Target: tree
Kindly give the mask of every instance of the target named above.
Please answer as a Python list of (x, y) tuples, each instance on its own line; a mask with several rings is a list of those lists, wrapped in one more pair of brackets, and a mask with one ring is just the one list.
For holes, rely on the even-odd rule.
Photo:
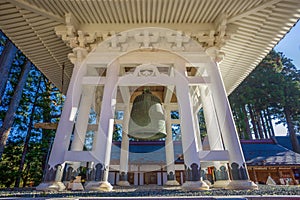
[(299, 85), (299, 70), (292, 64), (291, 60), (287, 58), (281, 53), (272, 50), (253, 71), (249, 75), (229, 97), (238, 129), (241, 137), (246, 133), (251, 136), (253, 134), (256, 139), (270, 138), (270, 137), (274, 136), (274, 130), (272, 124), (272, 120), (279, 120), (278, 123), (287, 124), (291, 141), (294, 146), (294, 150), (298, 152), (297, 147), (298, 142), (296, 137), (296, 133), (299, 122), (299, 94), (300, 90)]
[[(7, 80), (8, 80), (9, 74), (13, 61), (14, 58), (17, 51), (17, 49), (13, 43), (9, 40), (7, 40), (5, 47), (0, 57), (0, 72), (1, 76), (0, 83), (0, 97), (2, 97), (4, 93)], [(1, 99), (3, 98), (0, 98), (0, 102), (1, 104)]]
[(9, 108), (6, 114), (2, 125), (0, 129), (0, 158), (1, 160), (2, 156), (6, 142), (7, 139), (14, 121), (14, 116), (17, 109), (22, 96), (22, 94), (23, 88), (26, 82), (27, 77), (29, 73), (31, 67), (31, 63), (28, 59), (27, 61), (23, 67), (22, 70), (20, 78), (18, 83), (11, 101), (10, 104)]
[(39, 97), (39, 91), (41, 87), (41, 80), (42, 76), (40, 76), (39, 81), (38, 87), (36, 88), (35, 97), (33, 103), (33, 105), (31, 111), (29, 123), (27, 133), (25, 139), (22, 153), (20, 161), (20, 163), (18, 171), (18, 175), (16, 178), (15, 187), (19, 187), (25, 162), (25, 159), (28, 152), (29, 144), (31, 136), (31, 132), (33, 127), (34, 119), (34, 114), (36, 110), (38, 97)]
[(300, 72), (293, 64), (291, 60), (287, 58), (281, 53), (282, 69), (280, 73), (282, 82), (281, 85), (282, 89), (281, 92), (280, 105), (282, 109), (278, 110), (283, 112), (277, 112), (276, 115), (280, 120), (280, 122), (287, 125), (289, 135), (291, 140), (292, 146), (294, 151), (300, 153), (300, 147), (299, 142), (297, 138), (295, 125), (296, 126), (300, 119)]

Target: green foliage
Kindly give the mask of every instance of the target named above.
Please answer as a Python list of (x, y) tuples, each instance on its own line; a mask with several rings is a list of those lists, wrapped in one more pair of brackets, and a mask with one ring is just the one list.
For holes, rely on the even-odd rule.
[(115, 141), (121, 141), (122, 139), (122, 125), (118, 124), (115, 124), (114, 127), (113, 137), (112, 140)]
[[(287, 126), (287, 117), (291, 117), (292, 121), (293, 129), (299, 132), (300, 94), (300, 79), (299, 72), (290, 59), (286, 58), (283, 54), (272, 50), (238, 87), (229, 97), (229, 98), (240, 137), (246, 139), (254, 137), (257, 138), (267, 138), (272, 136), (272, 126), (271, 121), (275, 120)], [(286, 116), (287, 109), (289, 112), (289, 116)]]
[(200, 111), (198, 113), (198, 120), (200, 131), (201, 140), (203, 141), (204, 139), (207, 135), (207, 131), (205, 121), (203, 110), (204, 109), (200, 109)]
[(15, 181), (15, 179), (17, 175), (17, 168), (19, 164), (19, 160), (21, 155), (22, 150), (21, 141), (8, 141), (3, 155), (2, 160), (0, 163), (0, 172), (3, 176), (0, 176), (0, 188), (7, 187), (5, 188), (12, 187)]
[[(32, 125), (39, 122), (58, 122), (59, 120), (64, 100), (64, 97), (61, 93), (36, 67), (32, 67), (23, 90), (22, 99), (15, 115), (14, 123), (11, 129), (7, 144), (0, 164), (0, 172), (2, 175), (0, 179), (0, 187), (13, 187), (17, 176), (21, 176), (21, 186), (28, 186), (32, 184), (38, 185), (42, 178), (42, 174), (46, 161), (47, 155), (51, 141), (53, 140), (55, 132), (54, 130), (49, 130), (35, 129), (33, 126), (29, 128), (30, 120), (33, 120)], [(24, 64), (25, 58), (22, 52), (18, 51), (14, 61), (10, 72), (9, 79), (6, 85), (6, 90), (2, 99), (0, 107), (0, 126), (2, 123), (4, 118), (16, 85), (17, 85), (21, 70), (22, 65)], [(27, 134), (31, 136), (28, 144), (28, 148), (26, 152), (24, 167), (20, 175), (18, 169), (20, 165), (21, 155), (24, 148), (24, 142)], [(3, 37), (0, 33), (0, 42), (4, 46)], [(1, 52), (2, 46), (0, 46), (0, 50)]]

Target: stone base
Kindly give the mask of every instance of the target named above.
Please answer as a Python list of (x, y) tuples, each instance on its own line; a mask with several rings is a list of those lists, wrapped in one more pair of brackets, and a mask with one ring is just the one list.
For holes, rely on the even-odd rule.
[(215, 181), (212, 187), (217, 188), (226, 188), (229, 183), (232, 181), (229, 180), (217, 180), (219, 181)]
[(130, 184), (128, 181), (120, 181), (116, 184), (119, 186), (123, 186), (127, 187), (131, 185)]
[(74, 191), (83, 191), (84, 189), (82, 184), (81, 183), (73, 182), (74, 183), (70, 183), (67, 185), (67, 189)]
[(181, 187), (183, 188), (181, 189), (188, 190), (209, 190), (209, 186), (203, 181), (186, 181)]
[(253, 182), (249, 180), (231, 180), (231, 182), (227, 185), (225, 189), (240, 190), (254, 190), (258, 189), (258, 186)]
[(167, 186), (179, 186), (180, 185), (178, 181), (174, 180), (169, 180), (164, 184)]
[(208, 180), (203, 180), (210, 188), (212, 186), (211, 182)]
[(54, 182), (43, 182), (39, 184), (36, 188), (36, 190), (41, 191), (46, 191), (44, 192), (51, 191), (63, 191), (67, 188), (66, 187), (62, 182), (58, 182), (52, 181)]
[(105, 181), (91, 181), (87, 183), (85, 187), (86, 190), (99, 191), (112, 191), (113, 187), (112, 186), (109, 182)]

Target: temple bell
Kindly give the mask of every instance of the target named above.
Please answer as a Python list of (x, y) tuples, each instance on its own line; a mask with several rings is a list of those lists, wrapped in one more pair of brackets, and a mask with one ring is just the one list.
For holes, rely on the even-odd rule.
[(149, 89), (145, 89), (142, 94), (137, 96), (134, 100), (130, 116), (128, 131), (128, 137), (140, 140), (157, 140), (166, 137), (166, 130), (164, 113), (160, 99), (151, 93)]

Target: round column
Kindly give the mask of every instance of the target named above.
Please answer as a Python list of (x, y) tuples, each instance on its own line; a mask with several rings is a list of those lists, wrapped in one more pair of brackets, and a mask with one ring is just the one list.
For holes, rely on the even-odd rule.
[(167, 105), (165, 108), (165, 114), (166, 130), (167, 134), (165, 142), (166, 161), (167, 169), (167, 182), (164, 184), (170, 186), (174, 186), (181, 185), (177, 182), (176, 178), (175, 167), (174, 152), (174, 148), (172, 134), (171, 115), (171, 111)]
[[(219, 126), (217, 119), (215, 110), (213, 102), (211, 96), (210, 92), (207, 87), (201, 85), (200, 89), (201, 99), (203, 107), (203, 111), (205, 119), (206, 126), (208, 137), (210, 148), (210, 150), (224, 150), (223, 142), (222, 139)], [(227, 165), (226, 163), (222, 164), (218, 161), (214, 161), (213, 163), (216, 171), (215, 170), (215, 175), (216, 181), (215, 181), (213, 186), (217, 188), (224, 188), (230, 183)]]
[(228, 184), (227, 189), (255, 189), (258, 187), (251, 181), (250, 181), (247, 169), (242, 150), (239, 140), (234, 121), (229, 103), (223, 82), (222, 78), (220, 73), (218, 64), (215, 62), (210, 62), (206, 68), (211, 81), (210, 87), (218, 121), (221, 132), (223, 139), (224, 145), (226, 150), (228, 150), (230, 159), (229, 163), (232, 176), (232, 181)]
[(95, 181), (87, 184), (86, 189), (88, 190), (111, 191), (113, 187), (111, 185), (108, 181), (108, 177), (109, 169), (113, 130), (114, 125), (113, 121), (114, 117), (116, 102), (117, 85), (119, 72), (119, 65), (116, 61), (107, 67), (106, 80), (104, 87), (102, 103), (101, 107), (99, 124), (97, 133), (94, 139), (93, 150), (95, 153), (96, 162), (95, 165), (96, 166)]
[(185, 167), (186, 175), (186, 180), (182, 187), (183, 189), (190, 190), (204, 190), (209, 189), (208, 185), (204, 182), (200, 180), (200, 162), (197, 150), (195, 125), (194, 126), (195, 120), (194, 122), (193, 108), (191, 96), (189, 91), (189, 87), (188, 83), (185, 78), (185, 65), (183, 62), (181, 66), (176, 66), (175, 75), (175, 79), (177, 80), (176, 87), (176, 93), (179, 106), (180, 118), (181, 123), (182, 145), (183, 150)]
[[(78, 114), (75, 126), (72, 143), (71, 146), (71, 151), (83, 151), (85, 140), (88, 125), (90, 110), (91, 112), (91, 106), (94, 99), (95, 86), (83, 86), (83, 88), (80, 102), (79, 107)], [(73, 176), (76, 177), (76, 176), (79, 172), (78, 171), (79, 168), (81, 163), (79, 162), (72, 162), (69, 167), (71, 167), (73, 171)]]
[(129, 101), (128, 104), (125, 108), (124, 113), (122, 128), (123, 128), (122, 135), (121, 149), (120, 156), (120, 166), (119, 177), (119, 181), (117, 184), (117, 185), (122, 186), (130, 186), (130, 184), (128, 181), (128, 167), (129, 149), (129, 139), (127, 133), (128, 135), (128, 125), (130, 117), (130, 114)]
[(87, 54), (87, 50), (83, 48), (78, 47), (73, 49), (74, 55), (77, 55), (71, 61), (74, 65), (72, 76), (69, 85), (61, 116), (55, 136), (48, 163), (47, 168), (45, 172), (48, 178), (41, 183), (36, 189), (44, 191), (54, 190), (53, 188), (58, 188), (55, 190), (60, 191), (63, 190), (65, 187), (61, 181), (62, 180), (55, 180), (55, 176), (48, 176), (49, 173), (54, 174), (58, 177), (62, 177), (63, 170), (52, 170), (58, 165), (64, 166), (65, 159), (64, 161), (65, 152), (69, 149), (70, 140), (74, 124), (72, 117), (72, 113), (76, 113), (81, 93), (81, 82), (82, 78), (86, 73), (86, 65), (82, 65), (82, 62)]

